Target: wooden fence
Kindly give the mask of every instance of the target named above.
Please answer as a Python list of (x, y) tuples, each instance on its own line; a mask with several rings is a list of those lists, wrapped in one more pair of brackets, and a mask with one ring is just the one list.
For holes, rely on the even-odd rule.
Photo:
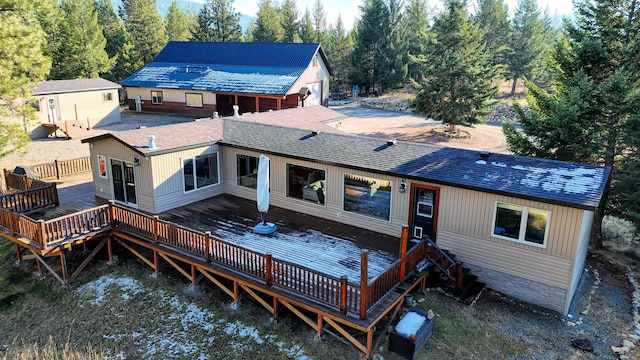
[(59, 206), (59, 201), (56, 183), (49, 183), (39, 180), (28, 178), (27, 176), (14, 173), (5, 169), (4, 174), (5, 181), (8, 189), (19, 190), (0, 196), (0, 207), (20, 213), (50, 206)]
[(61, 179), (61, 177), (85, 172), (91, 171), (90, 157), (83, 157), (79, 158), (64, 160), (54, 160), (54, 162), (34, 165), (30, 166), (33, 168), (39, 173), (42, 179)]

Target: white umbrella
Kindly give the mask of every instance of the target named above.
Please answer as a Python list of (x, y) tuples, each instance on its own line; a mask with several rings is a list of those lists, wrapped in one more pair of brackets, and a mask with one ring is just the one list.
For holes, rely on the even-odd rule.
[(269, 208), (269, 192), (270, 188), (269, 183), (269, 167), (270, 162), (269, 158), (263, 155), (260, 155), (258, 167), (257, 182), (257, 208), (261, 215), (262, 222), (255, 226), (254, 231), (261, 234), (272, 234), (276, 229), (275, 224), (266, 222), (266, 214)]

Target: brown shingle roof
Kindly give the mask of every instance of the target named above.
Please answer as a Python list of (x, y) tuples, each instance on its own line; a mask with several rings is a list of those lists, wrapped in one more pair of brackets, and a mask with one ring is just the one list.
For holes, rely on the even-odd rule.
[(121, 87), (119, 84), (100, 78), (95, 78), (91, 79), (83, 79), (61, 80), (57, 80), (45, 81), (38, 84), (33, 94), (34, 95), (43, 95), (61, 93), (65, 93), (85, 91), (94, 91), (112, 89), (117, 89)]

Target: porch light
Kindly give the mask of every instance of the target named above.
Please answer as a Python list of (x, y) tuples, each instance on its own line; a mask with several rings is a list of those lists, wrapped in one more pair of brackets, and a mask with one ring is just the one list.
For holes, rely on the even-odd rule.
[(399, 191), (400, 193), (404, 193), (406, 190), (407, 185), (404, 179), (400, 182), (399, 187)]
[(139, 166), (140, 164), (140, 158), (136, 157), (134, 157), (133, 165), (135, 166)]

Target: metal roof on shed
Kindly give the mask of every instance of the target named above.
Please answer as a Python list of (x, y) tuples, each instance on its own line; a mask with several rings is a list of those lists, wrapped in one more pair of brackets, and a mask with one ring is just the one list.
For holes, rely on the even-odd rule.
[(88, 91), (94, 91), (116, 89), (122, 88), (119, 84), (100, 78), (93, 78), (91, 79), (82, 79), (56, 80), (44, 81), (38, 84), (32, 95), (42, 95)]

